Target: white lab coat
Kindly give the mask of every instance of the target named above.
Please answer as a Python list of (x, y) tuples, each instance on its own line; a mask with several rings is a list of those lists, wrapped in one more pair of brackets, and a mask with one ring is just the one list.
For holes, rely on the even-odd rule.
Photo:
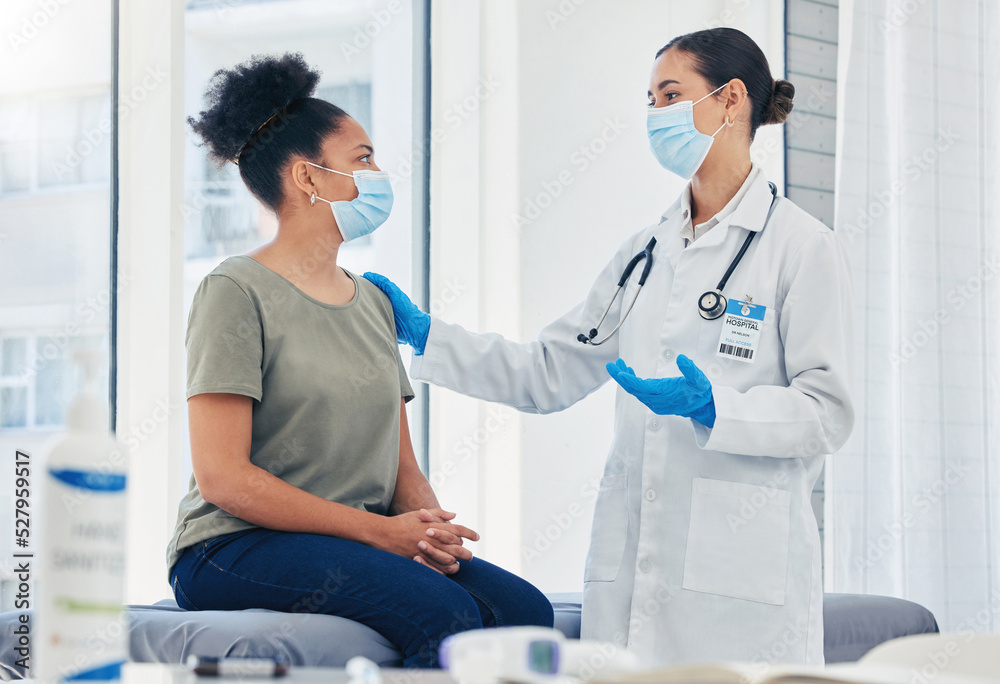
[[(470, 395), (539, 414), (566, 409), (610, 380), (604, 364), (621, 356), (642, 378), (677, 377), (676, 355), (687, 354), (711, 379), (717, 416), (713, 429), (685, 417), (657, 415), (619, 387), (615, 399), (614, 437), (600, 485), (585, 572), (582, 637), (625, 644), (650, 666), (696, 660), (730, 660), (823, 664), (821, 548), (810, 496), (826, 456), (843, 446), (854, 424), (849, 384), (852, 345), (850, 273), (844, 247), (832, 231), (788, 200), (780, 197), (768, 226), (756, 237), (723, 292), (767, 307), (754, 364), (716, 357), (723, 320), (703, 321), (695, 306), (700, 293), (714, 288), (749, 232), (761, 230), (772, 197), (764, 173), (759, 173), (734, 211), (687, 248), (678, 233), (683, 222), (680, 199), (664, 213), (661, 221), (624, 241), (583, 302), (541, 331), (536, 340), (519, 345), (496, 334), (475, 334), (433, 318), (424, 354), (413, 358), (411, 376)], [(650, 276), (618, 335), (601, 346), (582, 345), (576, 336), (596, 325), (626, 264), (653, 236), (657, 239)], [(640, 266), (601, 328), (601, 337), (613, 328), (636, 288)]]

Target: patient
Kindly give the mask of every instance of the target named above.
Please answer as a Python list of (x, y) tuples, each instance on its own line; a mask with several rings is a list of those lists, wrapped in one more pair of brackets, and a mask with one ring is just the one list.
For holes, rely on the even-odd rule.
[(296, 53), (279, 57), (258, 57), (214, 75), (207, 93), (209, 108), (188, 121), (218, 163), (235, 162), (247, 187), (279, 219), (277, 237), (247, 254), (227, 258), (200, 282), (192, 303), (186, 335), (188, 412), (194, 477), (180, 505), (176, 529), (167, 551), (169, 576), (177, 604), (188, 610), (270, 609), (275, 611), (328, 613), (358, 621), (381, 633), (403, 653), (405, 667), (437, 667), (437, 644), (452, 633), (494, 625), (553, 625), (553, 610), (547, 599), (529, 583), (472, 555), (463, 542), (480, 538), (476, 532), (452, 522), (455, 515), (442, 509), (415, 459), (407, 427), (405, 402), (414, 397), (399, 356), (391, 306), (377, 287), (336, 265), (339, 245), (377, 228), (391, 208), (391, 187), (376, 165), (372, 144), (362, 127), (336, 105), (311, 97), (319, 78)]

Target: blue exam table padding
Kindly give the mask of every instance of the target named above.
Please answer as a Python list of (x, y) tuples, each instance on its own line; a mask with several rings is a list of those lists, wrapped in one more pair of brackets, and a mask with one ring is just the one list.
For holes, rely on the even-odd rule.
[[(151, 606), (131, 605), (126, 607), (130, 623), (130, 652), (132, 660), (139, 662), (183, 663), (189, 654), (220, 656), (284, 656), (294, 666), (343, 667), (349, 658), (360, 654), (385, 667), (401, 666), (401, 655), (380, 633), (348, 619), (323, 614), (285, 613), (263, 610), (223, 611), (187, 611), (180, 609), (171, 598)], [(827, 663), (855, 661), (876, 645), (897, 637), (938, 631), (936, 620), (927, 609), (915, 603), (895, 598), (849, 594), (825, 594), (824, 601), (825, 655)], [(582, 593), (547, 594), (554, 607), (556, 627), (569, 638), (579, 638)], [(24, 679), (24, 671), (14, 665), (13, 631), (20, 612), (0, 613), (0, 680)]]

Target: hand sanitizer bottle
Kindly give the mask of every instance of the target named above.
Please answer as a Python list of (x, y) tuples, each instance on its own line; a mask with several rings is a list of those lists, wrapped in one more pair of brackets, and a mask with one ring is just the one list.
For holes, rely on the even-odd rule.
[(123, 609), (126, 503), (126, 466), (124, 452), (108, 430), (107, 401), (99, 398), (96, 387), (102, 354), (88, 350), (74, 353), (74, 360), (81, 365), (86, 384), (67, 409), (67, 433), (56, 443), (46, 458), (42, 487), (40, 545), (36, 560), (39, 569), (37, 589), (38, 644), (30, 675), (47, 683), (79, 680), (111, 681), (120, 679), (121, 667), (128, 656), (128, 636)]

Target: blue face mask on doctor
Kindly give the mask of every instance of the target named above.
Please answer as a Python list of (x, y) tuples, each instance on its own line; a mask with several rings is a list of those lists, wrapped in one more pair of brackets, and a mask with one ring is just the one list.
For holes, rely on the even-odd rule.
[(388, 218), (393, 204), (393, 193), (388, 174), (384, 171), (356, 170), (351, 174), (338, 171), (309, 162), (305, 162), (315, 167), (343, 175), (353, 177), (359, 193), (357, 198), (350, 201), (330, 201), (313, 194), (310, 203), (314, 204), (316, 198), (329, 204), (345, 243), (373, 232)]
[(695, 126), (693, 116), (693, 106), (722, 89), (729, 84), (725, 84), (696, 101), (687, 100), (659, 108), (650, 108), (647, 113), (647, 132), (651, 149), (658, 162), (666, 169), (686, 179), (690, 179), (702, 164), (709, 151), (715, 136), (726, 126), (732, 126), (734, 122), (725, 121), (712, 136), (699, 132)]

